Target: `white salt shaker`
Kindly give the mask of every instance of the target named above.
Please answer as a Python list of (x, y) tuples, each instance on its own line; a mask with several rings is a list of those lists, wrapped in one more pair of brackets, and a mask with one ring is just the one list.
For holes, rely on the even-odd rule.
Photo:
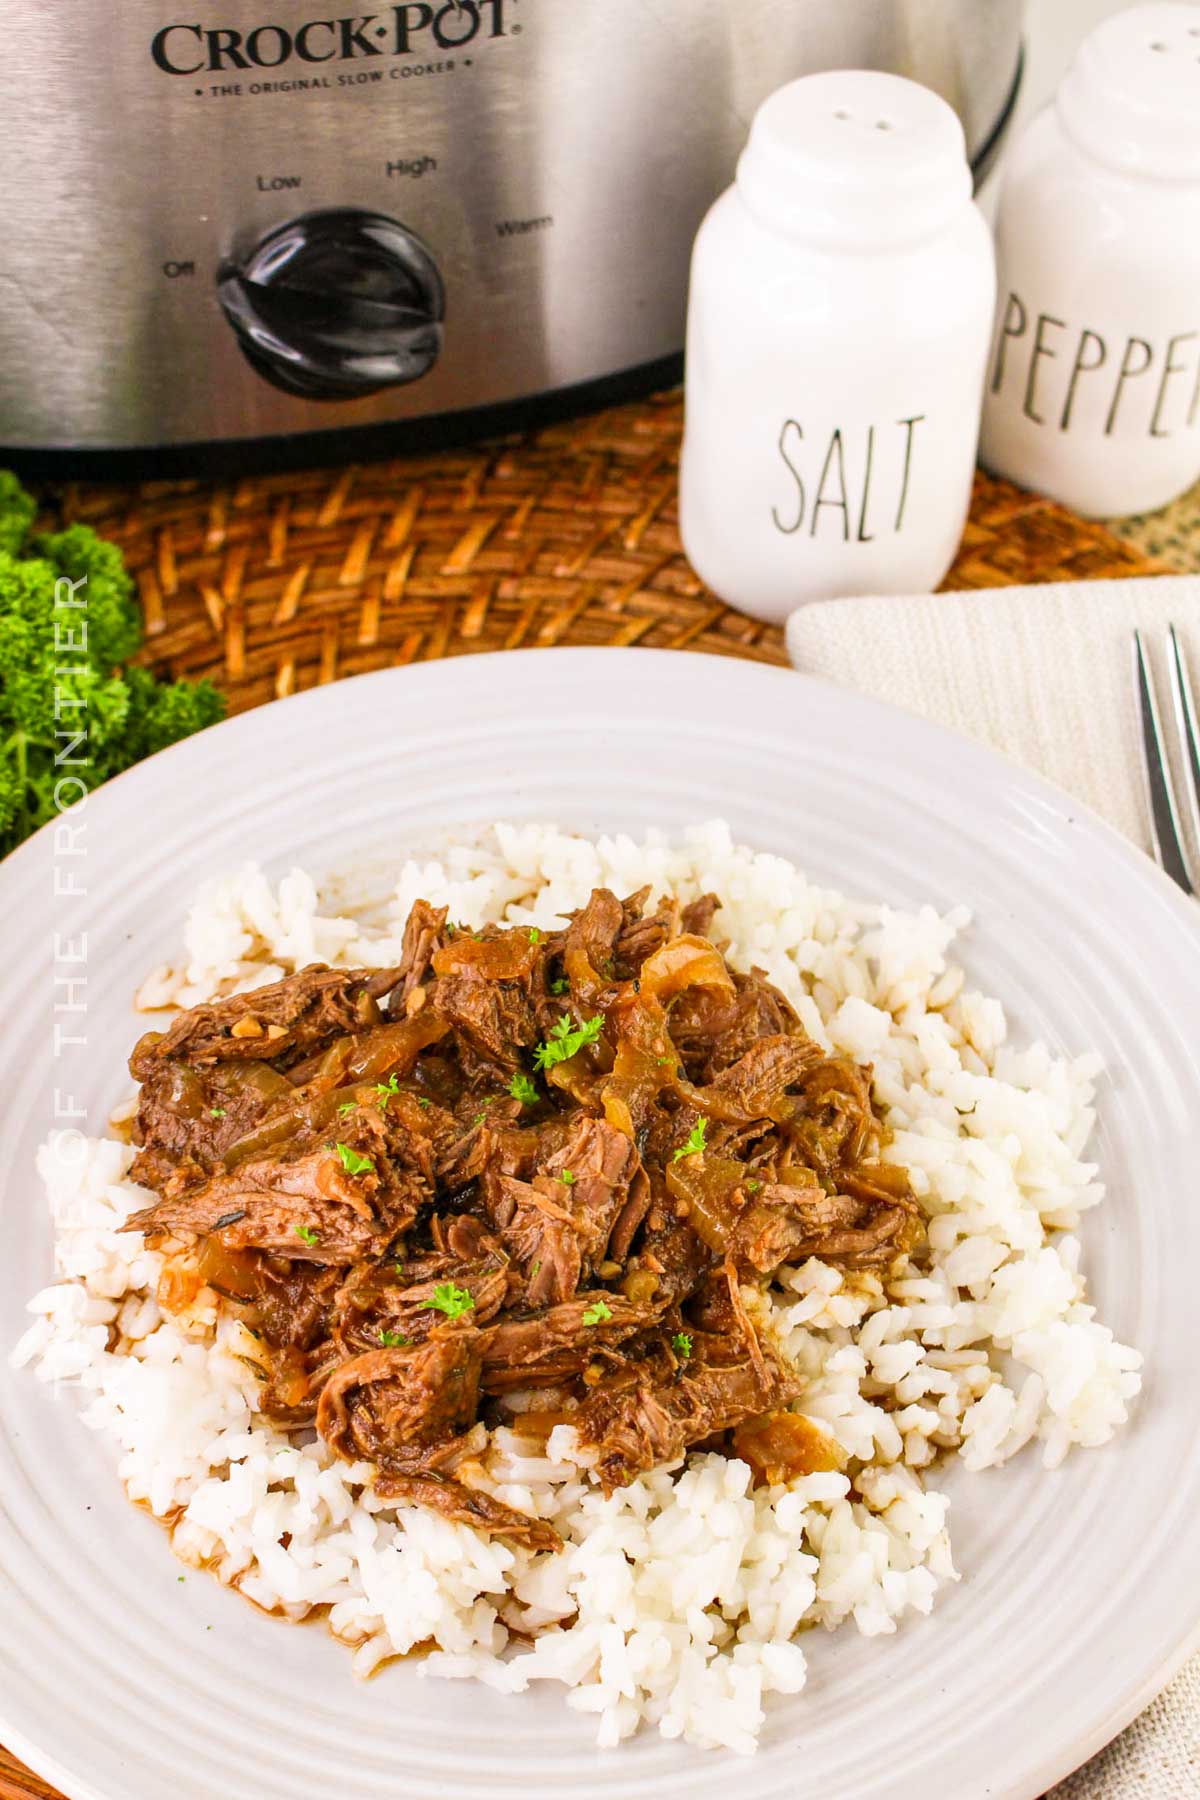
[(968, 509), (994, 297), (991, 237), (974, 202), (962, 130), (954, 111), (932, 92), (894, 75), (840, 70), (805, 77), (780, 89), (759, 108), (732, 187), (717, 200), (700, 228), (693, 253), (687, 334), (685, 431), (680, 478), (680, 524), (685, 549), (698, 574), (727, 602), (761, 618), (779, 622), (804, 599), (840, 594), (921, 591), (937, 586), (954, 556)]
[(1031, 123), (1006, 167), (997, 220), (998, 308), (985, 397), (981, 455), (988, 468), (1092, 517), (1161, 507), (1200, 477), (1200, 5), (1154, 4), (1132, 8), (1107, 20), (1085, 40), (1053, 101)]

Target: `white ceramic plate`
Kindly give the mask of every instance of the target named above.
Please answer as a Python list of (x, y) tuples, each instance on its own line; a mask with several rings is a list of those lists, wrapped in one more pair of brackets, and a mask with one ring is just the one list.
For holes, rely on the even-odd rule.
[[(1049, 1476), (1028, 1452), (1003, 1471), (949, 1479), (960, 1584), (890, 1640), (813, 1634), (809, 1690), (773, 1704), (754, 1763), (665, 1743), (652, 1732), (605, 1754), (549, 1685), (515, 1700), (396, 1665), (364, 1686), (350, 1676), (347, 1654), (318, 1627), (288, 1629), (200, 1575), (181, 1580), (160, 1528), (123, 1500), (110, 1447), (78, 1424), (74, 1397), (5, 1373), (0, 1474), (0, 1738), (76, 1800), (395, 1800), (523, 1794), (723, 1800), (732, 1779), (745, 1800), (1031, 1800), (1100, 1746), (1153, 1696), (1190, 1647), (1200, 1583), (1200, 1310), (1194, 1298), (1200, 1263), (1200, 938), (1186, 905), (1144, 858), (1046, 784), (927, 723), (787, 672), (711, 658), (625, 650), (560, 650), (468, 658), (359, 678), (253, 712), (151, 760), (89, 801), (75, 859), (49, 828), (0, 867), (0, 1142), (0, 1337), (6, 1348), (23, 1328), (22, 1303), (50, 1274), (50, 1241), (31, 1162), (51, 1123), (54, 1088), (86, 1105), (93, 1131), (128, 1085), (122, 1063), (137, 1029), (129, 999), (142, 974), (177, 948), (183, 908), (202, 877), (254, 857), (276, 874), (296, 860), (320, 871), (387, 857), (456, 825), (537, 815), (588, 831), (728, 817), (740, 838), (793, 857), (815, 877), (865, 896), (974, 909), (966, 961), (972, 981), (1007, 1001), (1016, 1033), (1044, 1033), (1059, 1049), (1099, 1048), (1109, 1065), (1097, 1142), (1111, 1196), (1085, 1232), (1088, 1269), (1103, 1318), (1146, 1353), (1146, 1386), (1132, 1426), (1104, 1451), (1080, 1452)], [(88, 1042), (52, 1053), (55, 995), (52, 932), (71, 940), (87, 929), (87, 1014), (56, 1017)]]

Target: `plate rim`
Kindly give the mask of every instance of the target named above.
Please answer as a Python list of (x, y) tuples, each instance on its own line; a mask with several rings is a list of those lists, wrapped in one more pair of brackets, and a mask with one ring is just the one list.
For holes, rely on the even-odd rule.
[[(753, 671), (751, 679), (802, 684), (807, 690), (844, 694), (850, 703), (883, 719), (901, 721), (986, 764), (1000, 767), (1035, 797), (1051, 801), (1073, 824), (1079, 819), (1175, 909), (1178, 921), (1200, 932), (1200, 903), (1185, 897), (1148, 852), (1125, 836), (1091, 805), (1048, 776), (993, 745), (913, 709), (794, 667), (736, 655), (642, 646), (554, 645), (474, 652), (360, 672), (246, 707), (185, 738), (166, 746), (107, 779), (88, 795), (87, 806), (110, 805), (115, 792), (123, 796), (169, 759), (180, 760), (195, 755), (219, 733), (225, 741), (267, 715), (296, 717), (302, 709), (320, 710), (347, 691), (373, 685), (379, 688), (412, 680), (436, 682), (447, 680), (459, 665), (541, 666), (549, 662), (583, 666), (602, 660), (615, 666), (652, 656), (676, 666), (719, 663), (740, 672)], [(49, 820), (0, 860), (0, 889), (14, 867), (23, 872), (58, 821)]]

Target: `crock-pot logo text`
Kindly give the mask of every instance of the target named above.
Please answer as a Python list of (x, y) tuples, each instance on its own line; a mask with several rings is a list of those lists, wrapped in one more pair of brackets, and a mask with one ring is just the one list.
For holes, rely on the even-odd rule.
[(152, 38), (151, 55), (156, 65), (166, 73), (180, 76), (254, 69), (277, 69), (291, 62), (315, 64), (401, 56), (438, 49), (458, 49), (477, 40), (506, 36), (503, 0), (407, 0), (382, 12), (308, 21), (292, 29), (269, 22), (246, 31), (222, 26), (176, 23), (164, 27)]

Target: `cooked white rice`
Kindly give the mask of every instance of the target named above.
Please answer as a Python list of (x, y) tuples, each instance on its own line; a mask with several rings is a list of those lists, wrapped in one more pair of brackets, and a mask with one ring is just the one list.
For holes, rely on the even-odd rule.
[(164, 1257), (116, 1227), (149, 1196), (124, 1178), (132, 1153), (116, 1140), (47, 1145), (38, 1159), (54, 1222), (58, 1282), (37, 1295), (13, 1361), (83, 1390), (85, 1422), (115, 1439), (125, 1489), (170, 1525), (176, 1554), (293, 1618), (322, 1607), (360, 1674), (417, 1645), (435, 1646), (417, 1665), (423, 1675), (474, 1677), (510, 1693), (546, 1677), (566, 1684), (568, 1705), (596, 1716), (598, 1742), (611, 1746), (649, 1719), (664, 1736), (752, 1752), (770, 1692), (796, 1693), (806, 1680), (800, 1629), (852, 1622), (865, 1635), (893, 1632), (907, 1610), (930, 1611), (939, 1583), (953, 1579), (946, 1501), (920, 1473), (942, 1453), (957, 1453), (972, 1471), (1002, 1463), (1035, 1439), (1045, 1466), (1110, 1438), (1140, 1386), (1138, 1353), (1116, 1342), (1087, 1303), (1075, 1226), (1104, 1194), (1086, 1150), (1099, 1058), (1008, 1047), (1001, 1004), (969, 989), (946, 954), (967, 913), (898, 912), (815, 887), (785, 859), (736, 847), (719, 821), (668, 838), (586, 840), (546, 825), (501, 826), (426, 863), (407, 862), (374, 925), (326, 910), (310, 876), (295, 869), (275, 886), (254, 866), (205, 887), (186, 921), (186, 964), (156, 972), (138, 998), (143, 1007), (182, 1004), (272, 980), (310, 961), (381, 966), (394, 962), (410, 902), (422, 895), (462, 920), (557, 925), (598, 886), (723, 897), (714, 929), (737, 967), (761, 966), (821, 1042), (874, 1065), (874, 1095), (894, 1135), (886, 1155), (906, 1165), (928, 1216), (930, 1257), (900, 1280), (847, 1276), (815, 1260), (781, 1271), (765, 1302), (773, 1328), (809, 1380), (800, 1408), (834, 1435), (851, 1457), (850, 1475), (814, 1474), (785, 1487), (752, 1489), (747, 1465), (709, 1453), (646, 1476), (606, 1501), (576, 1458), (569, 1426), (540, 1448), (503, 1429), (494, 1434), (485, 1477), (506, 1502), (554, 1521), (568, 1545), (563, 1554), (530, 1554), (422, 1510), (375, 1500), (368, 1466), (336, 1462), (319, 1442), (295, 1446), (256, 1412), (257, 1383), (238, 1353), (252, 1345), (205, 1289), (186, 1318), (166, 1318), (153, 1298)]

